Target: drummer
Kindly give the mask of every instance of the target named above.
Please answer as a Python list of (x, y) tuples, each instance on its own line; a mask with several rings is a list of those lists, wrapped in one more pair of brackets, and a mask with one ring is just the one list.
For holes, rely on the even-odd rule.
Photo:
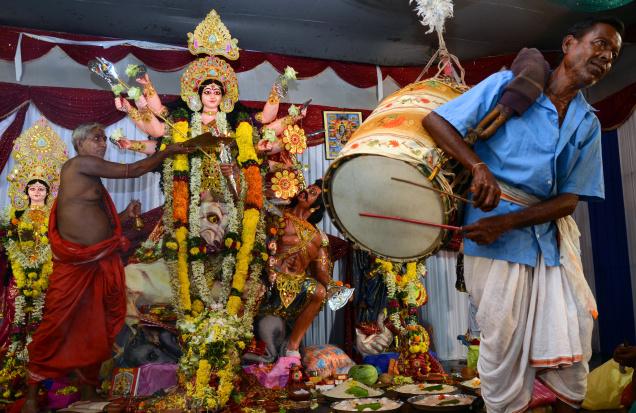
[[(604, 196), (601, 151), (601, 127), (593, 109), (584, 99), (581, 89), (594, 85), (607, 74), (620, 51), (624, 27), (622, 22), (613, 18), (593, 18), (574, 25), (562, 40), (563, 60), (549, 76), (544, 92), (521, 116), (511, 118), (488, 140), (478, 141), (472, 149), (461, 138), (495, 107), (504, 89), (514, 75), (509, 71), (502, 71), (492, 75), (456, 99), (438, 108), (423, 120), (423, 125), (441, 148), (472, 172), (471, 192), (474, 205), (466, 208), (464, 232), (465, 274), (466, 286), (472, 301), (478, 307), (477, 320), (481, 329), (481, 344), (478, 368), (481, 379), (482, 393), (488, 412), (512, 412), (524, 410), (530, 403), (535, 375), (552, 389), (559, 399), (555, 411), (574, 411), (584, 399), (591, 346), (592, 320), (596, 307), (590, 291), (592, 311), (581, 310), (585, 283), (572, 283), (581, 272), (568, 272), (560, 259), (555, 220), (573, 214), (579, 200), (601, 200)], [(570, 233), (561, 231), (561, 240)]]

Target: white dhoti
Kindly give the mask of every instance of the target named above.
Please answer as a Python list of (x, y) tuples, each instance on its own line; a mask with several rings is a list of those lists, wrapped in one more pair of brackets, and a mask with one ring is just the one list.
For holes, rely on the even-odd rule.
[[(511, 412), (524, 411), (531, 399), (534, 380), (536, 376), (563, 401), (574, 407), (579, 407), (585, 396), (593, 325), (593, 317), (596, 313), (596, 304), (584, 277), (578, 247), (578, 231), (572, 217), (558, 219), (561, 266), (546, 266), (541, 255), (535, 268), (526, 265), (481, 257), (466, 256), (464, 263), (465, 283), (473, 304), (478, 308), (476, 318), (481, 331), (480, 355), (478, 365), (481, 381), (482, 394), (489, 412)], [(516, 203), (532, 204), (534, 200), (520, 200), (517, 196)], [(510, 193), (503, 188), (509, 200)]]

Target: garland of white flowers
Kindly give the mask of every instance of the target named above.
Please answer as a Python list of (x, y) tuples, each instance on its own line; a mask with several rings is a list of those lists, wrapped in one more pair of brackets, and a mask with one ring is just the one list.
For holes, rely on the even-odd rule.
[(215, 117), (216, 123), (217, 128), (218, 128), (221, 135), (227, 135), (229, 131), (228, 129), (227, 114), (224, 112), (218, 111)]
[[(239, 216), (242, 215), (242, 201), (244, 194), (244, 189), (246, 185), (241, 185), (241, 193), (239, 197), (239, 201), (235, 205), (233, 195), (230, 193), (228, 185), (225, 179), (220, 179), (220, 186), (223, 196), (224, 201), (228, 208), (228, 223), (227, 232), (239, 234)], [(221, 285), (220, 304), (225, 305), (230, 293), (232, 279), (234, 271), (236, 260), (235, 254), (228, 252), (224, 257), (222, 262), (221, 279)], [(241, 183), (245, 180), (241, 173)], [(220, 168), (217, 163), (216, 167), (219, 168), (218, 173), (220, 173)]]
[(200, 135), (204, 132), (202, 132), (202, 127), (203, 123), (202, 122), (201, 113), (199, 112), (194, 112), (192, 115), (190, 123), (191, 133), (191, 137), (195, 137)]
[[(190, 170), (190, 194), (189, 217), (189, 231), (191, 237), (198, 237), (200, 233), (200, 201), (202, 173), (202, 161), (200, 157), (196, 156), (191, 159)], [(195, 260), (190, 263), (193, 283), (203, 302), (209, 305), (212, 304), (212, 300), (211, 293), (205, 275), (205, 266), (203, 260)]]

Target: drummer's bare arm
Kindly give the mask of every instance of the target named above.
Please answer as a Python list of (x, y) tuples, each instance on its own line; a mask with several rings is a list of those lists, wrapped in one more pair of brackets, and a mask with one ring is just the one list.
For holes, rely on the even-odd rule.
[(513, 213), (480, 219), (472, 224), (463, 227), (465, 237), (481, 245), (490, 244), (495, 241), (505, 232), (511, 230), (549, 222), (572, 214), (576, 207), (579, 199), (578, 195), (568, 193), (564, 193), (532, 206)]
[(462, 138), (455, 128), (443, 118), (435, 113), (433, 111), (421, 121), (423, 126), (444, 152), (459, 162), (472, 173), (473, 177), (471, 184), (470, 190), (473, 194), (474, 206), (485, 211), (489, 211), (495, 208), (499, 202), (501, 191), (494, 177), (488, 168), (466, 142)]

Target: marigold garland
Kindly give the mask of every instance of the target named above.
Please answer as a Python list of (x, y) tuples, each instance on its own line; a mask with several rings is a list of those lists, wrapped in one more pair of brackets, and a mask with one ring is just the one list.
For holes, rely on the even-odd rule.
[[(252, 208), (244, 210), (242, 238), (242, 245), (237, 254), (235, 270), (232, 282), (232, 288), (241, 293), (244, 289), (248, 274), (248, 270), (252, 259), (252, 251), (254, 244), (256, 233), (257, 225), (259, 221), (259, 211)], [(230, 311), (237, 311), (235, 303), (231, 310), (228, 305), (228, 311), (231, 314), (237, 314)]]
[(173, 124), (172, 135), (172, 141), (175, 143), (179, 143), (187, 141), (189, 124), (187, 120), (182, 120)]
[(245, 122), (241, 122), (236, 130), (236, 139), (237, 145), (239, 149), (239, 154), (236, 160), (241, 164), (245, 164), (249, 161), (253, 161), (260, 164), (260, 161), (257, 156), (253, 143), (253, 127), (249, 123)]
[(260, 219), (260, 209), (263, 203), (262, 196), (262, 177), (259, 169), (255, 164), (260, 163), (255, 151), (252, 137), (253, 129), (249, 123), (241, 121), (236, 132), (236, 139), (239, 150), (238, 161), (243, 167), (247, 189), (245, 208), (243, 215), (243, 225), (241, 246), (237, 254), (234, 274), (232, 280), (232, 292), (226, 306), (228, 313), (234, 315), (240, 311), (241, 303), (240, 296), (244, 289), (249, 273), (250, 264), (252, 260), (252, 251), (254, 247), (257, 229)]
[(246, 196), (245, 203), (246, 208), (253, 208), (262, 209), (263, 205), (262, 177), (259, 169), (256, 165), (252, 165), (245, 168), (245, 178), (248, 189)]
[(188, 259), (187, 236), (187, 227), (179, 227), (175, 232), (175, 237), (177, 241), (178, 245), (177, 265), (178, 277), (180, 285), (179, 293), (180, 295), (180, 307), (183, 311), (187, 311), (191, 309), (190, 288), (188, 269)]
[(173, 215), (174, 221), (184, 225), (188, 222), (188, 207), (189, 193), (188, 182), (183, 180), (179, 180), (175, 179), (173, 182)]

